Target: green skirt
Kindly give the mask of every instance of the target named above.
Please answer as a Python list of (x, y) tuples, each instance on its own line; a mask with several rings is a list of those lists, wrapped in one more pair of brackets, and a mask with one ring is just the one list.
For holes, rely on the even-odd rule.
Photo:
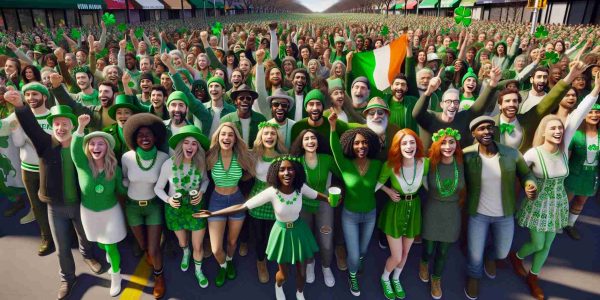
[(417, 194), (412, 200), (401, 200), (397, 202), (391, 201), (392, 200), (387, 201), (379, 216), (377, 225), (385, 234), (395, 238), (405, 237), (409, 238), (413, 238), (421, 233), (421, 202)]
[[(271, 231), (266, 250), (267, 259), (271, 261), (275, 261), (279, 264), (295, 264), (299, 262), (304, 262), (309, 259), (313, 258), (314, 254), (319, 251), (317, 243), (312, 233), (309, 228), (303, 220), (299, 219), (292, 223), (288, 223), (276, 221)], [(292, 226), (287, 226), (288, 224), (292, 224)]]
[(595, 195), (597, 191), (598, 185), (598, 166), (589, 168), (579, 166), (577, 172), (572, 171), (569, 175), (565, 180), (565, 188), (568, 193), (572, 193), (576, 196), (585, 196), (590, 197)]
[[(274, 210), (272, 204), (269, 202), (263, 205), (249, 210), (249, 213), (253, 218), (265, 220), (275, 220)], [(250, 193), (249, 198), (251, 198), (264, 190), (268, 187), (267, 183), (257, 179), (256, 180), (252, 188)]]
[(165, 216), (166, 224), (168, 229), (174, 231), (183, 230), (196, 231), (200, 230), (205, 229), (207, 223), (206, 218), (195, 218), (191, 215), (198, 212), (202, 209), (202, 202), (199, 204), (194, 206), (189, 203), (189, 197), (184, 195), (180, 208), (174, 208), (169, 204), (165, 204)]

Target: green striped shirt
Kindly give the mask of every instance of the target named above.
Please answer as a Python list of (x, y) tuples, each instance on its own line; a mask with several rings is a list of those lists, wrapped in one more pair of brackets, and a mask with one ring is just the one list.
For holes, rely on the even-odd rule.
[(242, 169), (237, 161), (237, 157), (234, 153), (229, 167), (226, 171), (224, 168), (222, 160), (220, 153), (218, 159), (211, 171), (212, 178), (214, 182), (216, 187), (233, 187), (238, 185), (238, 183), (242, 176)]

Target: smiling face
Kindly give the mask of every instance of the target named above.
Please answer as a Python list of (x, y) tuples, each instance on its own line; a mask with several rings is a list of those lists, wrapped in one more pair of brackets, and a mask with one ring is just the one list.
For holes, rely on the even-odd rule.
[(281, 85), (282, 77), (281, 71), (277, 68), (272, 68), (269, 73), (269, 80), (271, 84), (272, 85), (277, 87)]
[(365, 113), (367, 113), (366, 118), (366, 123), (368, 127), (372, 130), (378, 135), (384, 135), (388, 124), (388, 112), (383, 109), (379, 108), (372, 108)]
[(472, 133), (473, 137), (481, 144), (485, 146), (486, 146), (490, 145), (493, 141), (494, 128), (494, 124), (491, 122), (483, 122), (473, 129)]
[(353, 102), (354, 103), (358, 105), (362, 104), (366, 102), (369, 96), (370, 92), (367, 85), (363, 82), (357, 82), (352, 86), (351, 90), (351, 94)]
[(217, 100), (222, 98), (224, 91), (223, 87), (218, 83), (217, 82), (213, 82), (208, 86), (209, 92), (209, 94), (212, 100)]
[(108, 108), (113, 102), (114, 93), (112, 87), (107, 85), (100, 85), (98, 89), (98, 97), (100, 101), (102, 107)]
[(156, 138), (153, 132), (150, 128), (146, 127), (140, 127), (138, 130), (136, 137), (136, 142), (137, 146), (141, 148), (142, 150), (147, 151), (151, 150), (155, 145)]
[(182, 142), (182, 147), (185, 160), (186, 159), (192, 160), (193, 156), (198, 152), (199, 147), (199, 143), (198, 142), (195, 138), (191, 137), (186, 137)]
[(318, 121), (322, 118), (323, 114), (323, 107), (322, 103), (318, 100), (311, 100), (307, 103), (306, 108), (306, 110), (309, 115), (309, 118), (313, 121)]
[(73, 125), (71, 119), (64, 117), (55, 117), (52, 122), (52, 129), (54, 137), (60, 142), (64, 142), (69, 140), (71, 137), (71, 133), (73, 129)]
[(443, 140), (442, 141), (440, 149), (443, 157), (448, 157), (446, 158), (453, 157), (457, 147), (457, 142), (455, 138), (451, 136), (445, 136)]
[(103, 160), (107, 152), (108, 147), (108, 143), (106, 141), (103, 137), (94, 137), (89, 140), (88, 145), (88, 151), (91, 155), (93, 160)]
[(241, 72), (242, 71), (236, 70), (231, 73), (231, 80), (230, 80), (234, 87), (239, 87), (243, 82), (243, 76)]
[(149, 93), (153, 83), (151, 80), (147, 79), (142, 79), (140, 82), (140, 87), (143, 93)]
[(237, 96), (235, 100), (235, 103), (237, 107), (238, 113), (244, 116), (249, 116), (251, 113), (251, 108), (254, 100), (249, 92), (240, 92)]
[(360, 134), (356, 134), (353, 144), (353, 151), (356, 157), (360, 159), (365, 158), (367, 157), (369, 150), (369, 145), (368, 141), (366, 137)]
[(473, 77), (468, 77), (464, 82), (463, 87), (465, 91), (465, 92), (472, 93), (473, 93), (477, 86), (477, 80)]
[(24, 94), (25, 100), (29, 105), (32, 109), (38, 108), (45, 104), (46, 97), (47, 96), (45, 96), (39, 92), (34, 90), (27, 90)]
[(546, 87), (548, 83), (548, 73), (544, 71), (539, 70), (535, 72), (534, 76), (531, 77), (532, 88), (537, 92), (539, 93), (543, 92)]
[(544, 130), (544, 135), (545, 141), (555, 145), (559, 145), (561, 143), (563, 136), (564, 131), (564, 127), (561, 121), (559, 120), (551, 120), (549, 121), (548, 121)]
[(318, 141), (317, 137), (314, 133), (310, 132), (306, 132), (303, 137), (302, 140), (302, 146), (305, 151), (306, 152), (310, 153), (314, 153), (317, 151), (318, 145)]
[(586, 124), (592, 125), (593, 126), (597, 126), (600, 122), (600, 110), (591, 110), (586, 116), (585, 120)]
[(294, 165), (289, 161), (285, 160), (283, 161), (282, 161), (278, 170), (278, 177), (280, 182), (282, 186), (288, 187), (292, 187), (296, 174), (294, 167)]
[(443, 113), (448, 119), (452, 120), (455, 116), (458, 111), (460, 103), (459, 97), (458, 93), (446, 93), (445, 95), (444, 93), (444, 98), (440, 103)]
[(169, 75), (165, 72), (166, 73), (162, 73), (160, 79), (160, 83), (164, 88), (168, 90), (168, 91), (172, 89), (173, 85), (173, 83)]
[(273, 99), (271, 102), (271, 114), (275, 119), (277, 122), (281, 123), (285, 121), (287, 112), (288, 112), (290, 104), (287, 99)]
[(572, 110), (575, 106), (577, 102), (577, 94), (576, 92), (572, 87), (563, 98), (560, 103), (560, 106), (569, 110)]
[(75, 74), (77, 86), (82, 90), (84, 90), (90, 88), (90, 83), (91, 85), (90, 79), (87, 73), (83, 72), (79, 72)]
[(261, 139), (261, 141), (263, 145), (266, 149), (274, 149), (277, 144), (277, 129), (276, 129), (272, 127), (265, 127), (262, 132)]
[(397, 100), (403, 99), (403, 97), (408, 90), (408, 86), (406, 80), (398, 78), (393, 81), (391, 89), (393, 93), (394, 98), (399, 99)]
[(218, 139), (220, 147), (223, 150), (231, 150), (234, 146), (236, 139), (235, 133), (233, 129), (227, 126), (223, 126), (220, 131), (219, 133), (219, 137)]
[(157, 89), (153, 90), (152, 90), (150, 98), (152, 105), (155, 109), (157, 109), (161, 108), (164, 104), (164, 95), (162, 91)]
[(118, 126), (123, 127), (128, 118), (133, 114), (131, 109), (124, 107), (120, 108), (118, 108), (115, 113), (116, 121), (117, 119)]
[(186, 117), (188, 110), (187, 106), (183, 101), (179, 100), (174, 100), (169, 103), (168, 108), (167, 107), (171, 120), (177, 125), (179, 125), (185, 122)]
[(400, 143), (400, 147), (401, 153), (404, 159), (410, 159), (414, 158), (415, 155), (417, 150), (417, 144), (416, 139), (411, 135), (407, 134), (401, 139)]
[(336, 108), (338, 109), (342, 109), (344, 103), (345, 97), (345, 92), (341, 89), (337, 89), (333, 91), (330, 96), (332, 101), (332, 105)]
[(500, 110), (503, 115), (510, 120), (511, 120), (515, 117), (518, 110), (519, 104), (519, 99), (518, 94), (514, 93), (510, 93), (503, 96), (500, 102)]
[(294, 77), (292, 82), (294, 86), (294, 90), (297, 94), (301, 94), (303, 90), (306, 85), (307, 81), (306, 75), (305, 74), (301, 72), (298, 72), (294, 74)]

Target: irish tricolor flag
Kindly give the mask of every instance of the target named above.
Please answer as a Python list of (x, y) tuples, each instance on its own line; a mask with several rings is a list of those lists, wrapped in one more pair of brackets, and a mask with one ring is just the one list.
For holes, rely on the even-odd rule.
[(404, 34), (387, 45), (372, 51), (357, 53), (353, 55), (352, 63), (351, 80), (360, 76), (364, 76), (368, 78), (371, 84), (371, 97), (378, 94), (375, 90), (382, 92), (389, 88), (394, 78), (400, 71), (406, 55), (407, 46), (408, 40), (407, 35)]

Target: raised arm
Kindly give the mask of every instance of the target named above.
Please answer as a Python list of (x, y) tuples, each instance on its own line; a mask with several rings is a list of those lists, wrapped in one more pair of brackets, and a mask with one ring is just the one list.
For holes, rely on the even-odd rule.
[(99, 45), (100, 49), (104, 49), (106, 45), (107, 35), (107, 30), (106, 25), (102, 19), (101, 24), (101, 28), (102, 28), (100, 37), (99, 41)]
[(89, 115), (83, 115), (78, 116), (78, 126), (77, 130), (73, 135), (70, 149), (73, 162), (77, 169), (85, 169), (89, 168), (88, 159), (84, 152), (83, 147), (84, 129), (89, 123), (91, 119)]
[(39, 157), (43, 154), (44, 150), (51, 146), (51, 137), (40, 126), (37, 122), (33, 113), (29, 107), (25, 106), (20, 92), (13, 90), (9, 90), (4, 95), (5, 101), (11, 104), (15, 107), (15, 114), (19, 122), (21, 127), (25, 133), (30, 139)]
[(500, 68), (495, 66), (490, 72), (490, 79), (487, 85), (481, 93), (469, 111), (471, 112), (473, 116), (477, 116), (483, 114), (486, 108), (490, 106), (490, 104), (494, 102), (495, 98), (492, 96), (494, 95), (493, 91), (497, 86), (500, 79), (501, 79), (502, 73)]
[(65, 57), (65, 51), (64, 49), (59, 47), (60, 48), (55, 49), (54, 52), (55, 56), (57, 57), (57, 61), (59, 66), (59, 70), (61, 74), (63, 77), (64, 83), (69, 87), (74, 85), (74, 81), (72, 77), (69, 72), (68, 68), (66, 65), (64, 55)]
[(427, 123), (431, 118), (435, 118), (435, 114), (429, 111), (428, 111), (431, 95), (438, 89), (441, 84), (441, 80), (438, 72), (438, 76), (432, 78), (429, 83), (427, 90), (423, 94), (416, 103), (413, 109), (412, 114), (413, 117), (417, 122), (420, 125), (424, 128), (427, 128)]
[(271, 113), (268, 101), (267, 103), (268, 92), (266, 89), (266, 79), (264, 67), (263, 63), (265, 55), (265, 51), (263, 49), (259, 49), (256, 53), (257, 60), (255, 81), (256, 89), (258, 94), (258, 98), (256, 101), (258, 108), (259, 112), (267, 119), (271, 119)]
[[(576, 131), (579, 127), (588, 113), (596, 102), (600, 91), (600, 71), (595, 76), (595, 85), (593, 89), (582, 101), (577, 107), (568, 117), (565, 127), (563, 141), (563, 151), (567, 154), (567, 149)], [(573, 64), (572, 67), (573, 70)]]
[(271, 59), (273, 61), (277, 60), (279, 55), (277, 31), (276, 33), (277, 25), (278, 24), (274, 22), (269, 24), (269, 33), (271, 38), (270, 43), (270, 50), (269, 48)]
[(219, 68), (225, 70), (228, 68), (224, 65), (222, 63), (215, 54), (208, 41), (208, 32), (204, 31), (203, 30), (200, 34), (200, 38), (206, 53), (209, 58), (210, 62), (210, 67), (214, 69)]

